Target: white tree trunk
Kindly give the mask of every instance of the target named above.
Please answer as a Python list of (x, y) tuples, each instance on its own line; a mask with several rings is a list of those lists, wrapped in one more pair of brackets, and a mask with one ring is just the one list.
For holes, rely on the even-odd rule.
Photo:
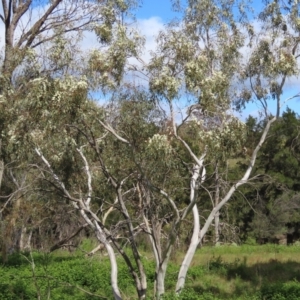
[[(176, 286), (176, 293), (180, 293), (180, 292), (184, 286), (186, 278), (186, 275), (195, 252), (199, 243), (200, 229), (200, 221), (198, 209), (195, 203), (192, 210), (194, 222), (193, 232), (190, 244), (187, 252), (181, 265)], [(198, 164), (194, 166), (193, 174), (191, 180), (190, 200), (191, 202), (195, 201), (197, 185), (197, 181), (200, 173), (200, 167)], [(205, 171), (203, 168), (202, 179), (204, 181)], [(203, 166), (203, 159), (202, 164)]]
[(114, 297), (115, 300), (120, 300), (122, 299), (118, 286), (118, 278), (117, 280), (118, 274), (118, 270), (116, 257), (113, 249), (109, 242), (106, 238), (104, 233), (98, 223), (95, 221), (94, 223), (96, 227), (96, 235), (98, 240), (102, 243), (103, 243), (107, 251), (110, 260), (111, 270), (111, 284)]
[(25, 246), (24, 241), (27, 229), (24, 225), (22, 225), (21, 232), (20, 231), (19, 246), (19, 250), (22, 251), (24, 250)]
[(215, 230), (215, 245), (218, 246), (220, 241), (219, 226), (220, 214), (221, 213), (217, 212), (214, 219), (216, 220), (214, 220)]
[(156, 284), (156, 298), (157, 300), (161, 299), (161, 298), (165, 292), (165, 278), (167, 267), (168, 262), (170, 257), (171, 251), (169, 251), (169, 253), (162, 264), (157, 268)]
[[(216, 188), (214, 200), (215, 200), (214, 206), (216, 207), (219, 203), (220, 193), (220, 186), (219, 177), (218, 162), (216, 163), (215, 174)], [(215, 245), (218, 245), (220, 240), (219, 227), (220, 214), (218, 211), (215, 216), (214, 224), (215, 226)]]
[(178, 276), (176, 287), (176, 293), (180, 293), (180, 292), (184, 286), (188, 269), (194, 256), (194, 254), (196, 250), (199, 243), (200, 227), (199, 213), (198, 210), (197, 206), (195, 205), (192, 210), (193, 214), (194, 222), (193, 234), (191, 240), (188, 250), (181, 265), (181, 267)]
[(25, 244), (24, 249), (31, 249), (31, 245), (32, 233), (34, 231), (30, 230), (28, 236), (26, 246)]
[(159, 265), (156, 266), (156, 274), (155, 291), (156, 299), (161, 299), (161, 298), (165, 292), (165, 279), (167, 267), (169, 262), (174, 243), (175, 243), (177, 237), (176, 233), (179, 227), (180, 221), (181, 220), (177, 220), (177, 222), (173, 224), (173, 228), (171, 229), (171, 233), (169, 237), (169, 242), (166, 250), (164, 254), (162, 255), (162, 259)]
[[(115, 300), (121, 300), (121, 294), (118, 287), (118, 278), (117, 280), (118, 272), (117, 262), (114, 250), (107, 239), (107, 236), (98, 223), (99, 220), (97, 216), (91, 211), (89, 206), (91, 198), (92, 192), (91, 179), (91, 175), (87, 161), (81, 150), (82, 149), (77, 149), (83, 159), (88, 179), (88, 196), (85, 202), (81, 199), (76, 199), (72, 197), (66, 188), (64, 184), (53, 170), (50, 164), (38, 148), (35, 148), (35, 151), (38, 155), (43, 161), (46, 165), (52, 176), (57, 183), (63, 191), (66, 197), (72, 201), (74, 208), (78, 210), (84, 219), (90, 226), (95, 232), (97, 238), (105, 247), (107, 251), (110, 260), (111, 268), (111, 284), (114, 297)], [(86, 213), (87, 210), (91, 218)]]
[[(216, 215), (225, 204), (229, 201), (233, 194), (237, 189), (240, 186), (248, 182), (250, 175), (255, 163), (257, 156), (259, 150), (263, 144), (269, 131), (271, 124), (276, 120), (276, 116), (268, 121), (265, 128), (263, 132), (260, 140), (253, 153), (248, 167), (242, 179), (232, 186), (226, 195), (218, 205), (214, 207), (206, 221), (203, 227), (199, 232), (198, 239), (197, 243), (193, 242), (190, 246), (185, 257), (180, 270), (176, 287), (176, 292), (179, 293), (182, 289), (184, 287), (186, 275), (191, 261), (193, 257), (196, 250), (195, 244), (199, 245), (202, 239), (211, 225)], [(198, 218), (194, 219), (194, 229), (196, 233), (195, 224), (199, 219), (199, 215)], [(193, 233), (193, 238), (197, 237), (195, 232), (195, 237)], [(196, 162), (200, 161), (197, 158)], [(194, 211), (193, 207), (193, 213), (195, 217)]]

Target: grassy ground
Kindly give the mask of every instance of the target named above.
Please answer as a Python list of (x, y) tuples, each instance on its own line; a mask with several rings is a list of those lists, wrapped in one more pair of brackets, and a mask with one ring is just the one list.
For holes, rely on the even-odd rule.
[[(233, 246), (221, 247), (205, 247), (197, 252), (192, 263), (187, 283), (187, 287), (197, 290), (201, 293), (206, 292), (212, 292), (216, 299), (293, 299), (294, 296), (289, 292), (291, 285), (291, 289), (297, 289), (298, 293), (295, 299), (300, 299), (300, 267), (300, 247), (295, 246), (291, 247), (275, 245), (265, 245), (263, 246), (243, 246), (237, 247)], [(202, 276), (193, 276), (193, 272), (200, 268), (204, 271)], [(175, 260), (180, 261), (179, 257)]]
[[(210, 300), (232, 299), (247, 300), (293, 300), (300, 299), (300, 246), (293, 246), (266, 245), (262, 246), (235, 246), (205, 247), (197, 251), (187, 276), (186, 287), (179, 299), (191, 300), (195, 299)], [(71, 254), (64, 252), (58, 252), (50, 255), (41, 253), (25, 254), (16, 254), (10, 257), (6, 265), (0, 266), (0, 300), (37, 299), (40, 293), (40, 299), (84, 300), (89, 299), (100, 299), (94, 295), (100, 295), (102, 299), (111, 299), (111, 289), (109, 280), (110, 272), (110, 267), (106, 256), (99, 254), (91, 258), (86, 258), (79, 252)], [(180, 252), (174, 255), (167, 272), (166, 285), (167, 293), (165, 299), (174, 299), (173, 293), (181, 261), (184, 254)], [(135, 289), (126, 267), (120, 258), (119, 271), (119, 283), (124, 299), (136, 299)], [(149, 253), (143, 253), (144, 261), (149, 283), (148, 290), (148, 299), (153, 299), (152, 293), (154, 278), (154, 263)]]

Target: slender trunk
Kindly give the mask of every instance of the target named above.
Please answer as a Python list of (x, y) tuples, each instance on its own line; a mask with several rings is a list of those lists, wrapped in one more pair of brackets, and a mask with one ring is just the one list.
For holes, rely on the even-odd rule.
[[(180, 292), (184, 286), (186, 278), (186, 275), (195, 252), (199, 243), (200, 227), (200, 221), (198, 209), (195, 203), (192, 210), (194, 222), (193, 232), (190, 244), (187, 252), (181, 265), (181, 267), (178, 276), (176, 287), (176, 293), (180, 293)], [(194, 166), (193, 175), (191, 179), (191, 182), (190, 187), (191, 185), (190, 194), (190, 200), (191, 202), (195, 201), (197, 185), (197, 181), (199, 177), (200, 170), (200, 166), (198, 164)]]
[(135, 282), (137, 291), (139, 298), (139, 299), (143, 299), (146, 297), (147, 285), (147, 280), (146, 275), (142, 261), (139, 253), (137, 247), (134, 235), (134, 228), (132, 224), (132, 222), (125, 204), (123, 200), (123, 197), (121, 191), (121, 185), (120, 185), (117, 190), (118, 199), (122, 210), (121, 211), (126, 221), (128, 230), (130, 235), (130, 238), (129, 238), (132, 251), (136, 265), (138, 269), (139, 275), (135, 273), (133, 277), (133, 278)]
[(156, 299), (161, 299), (165, 291), (165, 279), (167, 267), (169, 262), (174, 244), (176, 240), (178, 231), (180, 224), (181, 219), (177, 219), (177, 221), (173, 224), (169, 237), (169, 241), (166, 250), (162, 256), (162, 259), (160, 263), (156, 268), (156, 279), (155, 283), (156, 287), (156, 294), (155, 292)]
[(181, 265), (180, 271), (179, 272), (177, 281), (176, 286), (176, 291), (177, 295), (183, 288), (185, 283), (187, 272), (199, 243), (200, 227), (200, 222), (198, 209), (196, 205), (195, 205), (192, 210), (194, 221), (194, 226), (193, 233), (189, 247), (187, 252)]
[(161, 234), (161, 229), (162, 225), (158, 220), (158, 218), (151, 217), (152, 231), (152, 236), (150, 236), (150, 240), (152, 245), (153, 251), (155, 257), (156, 267), (155, 273), (154, 290), (154, 295), (157, 295), (158, 277), (159, 270), (160, 266), (160, 262), (162, 261), (162, 252), (160, 240)]
[[(160, 258), (161, 257), (160, 254), (161, 253), (158, 248), (159, 247), (160, 247), (157, 243), (157, 239), (155, 238), (156, 232), (155, 234), (154, 230), (151, 230), (148, 219), (143, 212), (143, 217), (148, 233), (150, 241), (152, 248), (153, 253), (155, 258), (156, 268), (156, 275), (157, 273), (158, 275), (158, 269)], [(156, 277), (154, 283), (154, 294), (155, 296), (157, 291), (156, 289), (157, 287), (157, 274)], [(152, 226), (154, 225), (153, 223)]]
[(115, 300), (120, 300), (122, 299), (118, 286), (118, 278), (117, 280), (118, 274), (118, 270), (116, 257), (113, 249), (109, 242), (106, 238), (104, 233), (98, 223), (96, 221), (94, 222), (96, 229), (96, 235), (98, 240), (102, 243), (103, 243), (107, 251), (110, 260), (111, 268), (111, 284), (114, 297)]
[(1, 185), (3, 176), (4, 168), (4, 164), (2, 160), (0, 160), (0, 191), (1, 189)]
[(23, 245), (25, 245), (24, 241), (27, 229), (24, 225), (22, 225), (21, 232), (20, 231), (19, 246), (19, 250), (22, 251), (23, 251), (25, 246)]
[(218, 246), (220, 241), (219, 230), (219, 218), (220, 214), (218, 211), (215, 216), (215, 246)]
[(24, 249), (31, 249), (31, 243), (32, 235), (33, 231), (31, 230), (30, 229), (28, 236), (27, 242)]
[[(215, 200), (214, 206), (216, 207), (219, 203), (220, 192), (219, 177), (218, 166), (218, 162), (216, 163), (215, 174), (215, 178), (216, 186), (215, 197), (214, 201)], [(221, 213), (217, 212), (214, 219), (215, 223), (215, 245), (218, 245), (220, 240), (219, 231), (219, 218), (220, 214)]]
[[(139, 185), (137, 185), (137, 189), (140, 201), (140, 202), (139, 206), (143, 208), (143, 219), (147, 230), (153, 253), (155, 258), (156, 270), (156, 274), (154, 284), (154, 295), (156, 295), (157, 289), (156, 291), (157, 285), (157, 278), (158, 270), (161, 258), (161, 251), (159, 235), (160, 236), (161, 225), (160, 224), (156, 224), (157, 218), (150, 217), (151, 213), (148, 209), (144, 209), (144, 208), (149, 206), (151, 201), (150, 197), (148, 193), (145, 193), (145, 199), (146, 203), (143, 203), (143, 199)], [(149, 222), (149, 218), (151, 221), (151, 227), (149, 223)]]
[[(94, 220), (92, 221), (87, 215), (84, 210), (79, 208), (76, 203), (73, 202), (73, 206), (78, 209), (79, 209), (81, 215), (84, 219), (90, 226), (94, 230), (96, 237), (100, 243), (102, 243), (106, 249), (107, 252), (109, 257), (111, 268), (111, 282), (112, 290), (114, 297), (115, 300), (122, 300), (121, 294), (118, 287), (118, 269), (116, 257), (113, 247), (112, 247), (107, 239), (107, 236), (100, 226), (97, 221), (97, 217), (93, 216), (92, 212), (89, 213), (91, 213)], [(83, 202), (80, 204), (84, 206)]]
[(168, 262), (170, 257), (171, 252), (170, 250), (169, 255), (166, 255), (166, 257), (164, 261), (159, 265), (156, 271), (156, 299), (159, 300), (164, 295), (165, 291), (165, 278), (167, 267)]
[[(270, 127), (275, 120), (276, 122), (276, 116), (275, 118), (270, 119), (267, 124), (263, 132), (260, 140), (254, 151), (250, 160), (249, 165), (242, 179), (232, 186), (226, 195), (213, 209), (207, 219), (203, 227), (199, 233), (197, 245), (199, 244), (207, 232), (208, 229), (211, 225), (216, 215), (225, 204), (229, 201), (233, 194), (238, 188), (240, 186), (247, 183), (255, 163), (257, 156), (259, 150), (263, 144), (269, 131)], [(185, 282), (186, 274), (190, 264), (185, 263), (185, 265), (182, 264), (179, 274), (178, 278), (178, 282), (176, 288), (176, 292), (179, 293), (183, 287)], [(189, 262), (193, 258), (196, 249), (194, 245), (189, 247), (184, 261)], [(192, 250), (194, 246), (194, 252), (189, 251), (191, 247)], [(199, 162), (198, 158), (196, 161)]]

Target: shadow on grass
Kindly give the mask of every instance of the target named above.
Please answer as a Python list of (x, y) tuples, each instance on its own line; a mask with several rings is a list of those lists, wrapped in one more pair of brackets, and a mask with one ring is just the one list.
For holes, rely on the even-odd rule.
[[(247, 258), (237, 259), (233, 262), (229, 263), (223, 261), (221, 257), (213, 257), (209, 262), (206, 267), (192, 267), (190, 271), (189, 281), (187, 287), (193, 289), (199, 296), (208, 293), (212, 293), (215, 299), (261, 299), (292, 300), (300, 299), (300, 263), (292, 260), (282, 262), (275, 259), (271, 259), (267, 262), (258, 262), (251, 265), (247, 263)], [(198, 269), (202, 268), (202, 272)], [(198, 273), (198, 277), (194, 275)]]
[(269, 283), (284, 282), (293, 280), (296, 281), (300, 281), (300, 263), (295, 261), (289, 260), (285, 262), (282, 262), (275, 259), (271, 259), (267, 262), (258, 262), (249, 266), (245, 257), (242, 262), (238, 260), (233, 263), (228, 265), (227, 270), (227, 278), (229, 279), (236, 278), (237, 276), (244, 280), (256, 285), (262, 282), (271, 282)]
[(38, 252), (16, 252), (11, 254), (7, 257), (5, 261), (4, 262), (1, 256), (0, 257), (0, 265), (2, 261), (2, 266), (7, 267), (17, 267), (28, 266), (29, 262), (33, 262), (38, 265), (43, 266), (48, 265), (52, 263), (71, 262), (73, 261), (74, 263), (78, 261), (83, 259), (83, 255), (70, 255), (68, 252), (67, 254), (61, 253), (57, 254), (53, 254)]

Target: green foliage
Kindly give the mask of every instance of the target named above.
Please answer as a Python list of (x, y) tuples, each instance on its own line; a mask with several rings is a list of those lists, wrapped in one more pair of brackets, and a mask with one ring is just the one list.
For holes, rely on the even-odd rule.
[[(51, 299), (74, 299), (79, 300), (96, 298), (84, 292), (80, 289), (85, 289), (90, 293), (111, 298), (111, 291), (109, 273), (110, 275), (110, 266), (108, 260), (104, 259), (103, 261), (89, 260), (81, 256), (50, 256), (46, 254), (39, 254), (37, 253), (32, 256), (35, 264), (35, 277), (33, 274), (29, 263), (22, 255), (10, 257), (5, 267), (0, 268), (1, 279), (0, 299), (35, 299), (38, 292), (36, 287), (38, 287), (42, 296), (48, 294), (48, 288), (50, 289)], [(128, 276), (120, 282), (124, 283), (121, 288), (125, 288), (128, 283)]]
[(300, 283), (297, 281), (290, 281), (292, 282), (280, 283), (273, 284), (271, 285), (263, 286), (261, 290), (261, 295), (262, 299), (271, 300), (283, 300), (287, 299), (291, 300), (295, 300), (300, 298)]
[[(270, 133), (270, 137), (262, 149), (262, 152), (258, 159), (257, 168), (258, 172), (265, 171), (266, 176), (260, 186), (259, 194), (265, 200), (259, 202), (257, 206), (259, 211), (256, 218), (254, 218), (253, 228), (255, 229), (260, 237), (271, 237), (281, 233), (294, 233), (297, 230), (297, 224), (300, 220), (299, 209), (293, 209), (299, 207), (299, 175), (298, 170), (300, 166), (300, 161), (298, 154), (300, 149), (299, 144), (299, 132), (300, 120), (296, 113), (288, 109), (282, 116), (279, 121), (274, 127)], [(265, 221), (265, 225), (258, 220)], [(261, 217), (266, 214), (267, 218)], [(269, 230), (269, 236), (266, 234)], [(260, 228), (260, 233), (257, 232)]]
[[(187, 276), (186, 288), (177, 296), (172, 292), (177, 279), (176, 275), (179, 267), (175, 262), (171, 262), (167, 272), (166, 285), (166, 293), (162, 299), (172, 299), (177, 298), (183, 300), (195, 299), (204, 300), (221, 300), (225, 299), (232, 300), (252, 300), (275, 299), (281, 300), (298, 299), (300, 294), (299, 273), (299, 261), (286, 261), (285, 257), (291, 254), (295, 255), (299, 251), (298, 247), (292, 247), (268, 245), (262, 246), (245, 246), (238, 247), (205, 247), (199, 250), (197, 257)], [(35, 266), (35, 278), (33, 275), (30, 262), (32, 261), (29, 253), (9, 256), (6, 265), (0, 267), (1, 282), (0, 287), (0, 298), (4, 300), (37, 299), (37, 287), (39, 288), (42, 300), (46, 297), (49, 287), (51, 299), (62, 299), (89, 300), (98, 298), (82, 291), (83, 289), (90, 293), (101, 296), (100, 298), (112, 299), (110, 281), (110, 266), (107, 257), (95, 256), (90, 259), (79, 254), (71, 255), (62, 251), (56, 254), (31, 253)], [(120, 288), (125, 299), (135, 299), (135, 289), (134, 284), (123, 261), (119, 258), (119, 280)], [(148, 288), (147, 299), (151, 299), (153, 287), (155, 265), (152, 259), (142, 258), (149, 283)], [(278, 259), (272, 259), (260, 263), (252, 258), (258, 259), (269, 257), (269, 254), (278, 255)], [(209, 262), (205, 259), (206, 255), (210, 255)], [(197, 259), (202, 257), (201, 262)]]
[(222, 298), (217, 297), (212, 293), (208, 292), (204, 292), (200, 294), (199, 292), (189, 288), (185, 288), (180, 294), (181, 295), (170, 294), (163, 296), (162, 300), (171, 300), (175, 298), (175, 299), (184, 300), (217, 300)]

